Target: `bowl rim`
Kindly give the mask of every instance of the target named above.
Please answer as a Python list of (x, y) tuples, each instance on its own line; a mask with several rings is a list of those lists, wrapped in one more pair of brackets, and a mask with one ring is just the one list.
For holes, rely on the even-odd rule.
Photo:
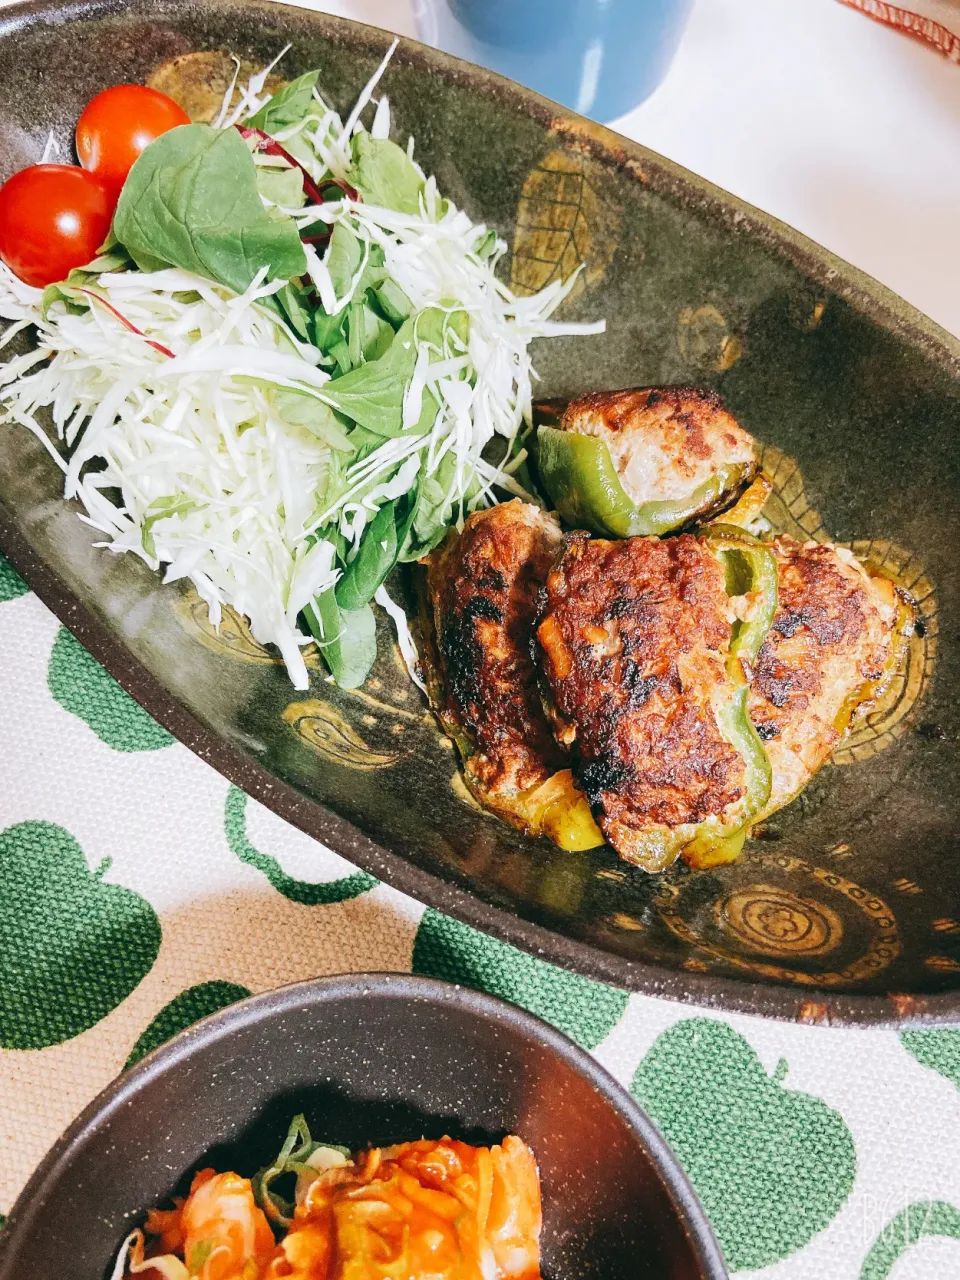
[[(526, 918), (482, 898), (457, 881), (417, 866), (364, 834), (358, 826), (301, 792), (204, 724), (163, 685), (33, 549), (11, 510), (0, 500), (0, 549), (33, 591), (119, 683), (177, 739), (243, 791), (360, 868), (405, 893), (499, 939), (595, 980), (676, 1002), (821, 1026), (921, 1027), (954, 1022), (960, 1012), (960, 991), (860, 994), (689, 971), (625, 957)], [(783, 256), (810, 279), (912, 345), (960, 381), (960, 341), (882, 284), (784, 223), (664, 157), (496, 73), (405, 37), (397, 37), (396, 64), (423, 67), (436, 76), (510, 99), (517, 108), (600, 161), (628, 173), (635, 182), (739, 233), (751, 235), (770, 252)], [(18, 0), (0, 10), (0, 43), (15, 38), (19, 30), (42, 23), (56, 26), (126, 13), (174, 20), (189, 0)], [(217, 10), (266, 15), (278, 25), (289, 12), (328, 38), (379, 58), (392, 34), (368, 25), (272, 0), (214, 0)]]
[(673, 1207), (704, 1280), (728, 1280), (728, 1272), (710, 1222), (688, 1178), (657, 1126), (631, 1095), (594, 1057), (549, 1023), (510, 1002), (465, 986), (429, 977), (384, 971), (335, 974), (293, 983), (250, 996), (209, 1015), (182, 1030), (113, 1079), (68, 1126), (41, 1161), (17, 1197), (0, 1237), (0, 1280), (13, 1276), (18, 1250), (45, 1209), (49, 1185), (67, 1174), (72, 1162), (103, 1125), (125, 1107), (133, 1105), (154, 1080), (175, 1071), (197, 1051), (230, 1038), (239, 1029), (288, 1014), (373, 996), (408, 1003), (456, 1006), (484, 1024), (508, 1028), (542, 1045), (592, 1086), (623, 1119), (647, 1155)]

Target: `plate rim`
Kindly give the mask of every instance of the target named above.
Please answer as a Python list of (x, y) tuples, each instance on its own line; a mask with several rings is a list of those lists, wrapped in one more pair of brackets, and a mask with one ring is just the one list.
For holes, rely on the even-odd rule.
[(44, 1185), (67, 1171), (78, 1150), (114, 1113), (137, 1102), (141, 1090), (157, 1077), (175, 1069), (203, 1046), (228, 1038), (237, 1028), (325, 1005), (372, 995), (433, 1006), (452, 1004), (472, 1014), (480, 1024), (507, 1026), (542, 1044), (588, 1083), (619, 1113), (649, 1155), (652, 1166), (674, 1208), (701, 1271), (702, 1280), (730, 1280), (723, 1255), (705, 1210), (678, 1158), (646, 1111), (600, 1062), (554, 1026), (510, 1001), (457, 984), (425, 976), (384, 971), (371, 971), (327, 975), (288, 984), (249, 996), (190, 1024), (113, 1079), (87, 1105), (51, 1146), (16, 1198), (0, 1238), (0, 1275), (6, 1272), (18, 1239), (45, 1210)]
[[(178, 740), (244, 792), (361, 869), (423, 903), (550, 963), (615, 987), (702, 1008), (823, 1026), (920, 1027), (954, 1022), (960, 1012), (960, 990), (921, 994), (891, 992), (862, 995), (691, 972), (623, 957), (517, 915), (436, 874), (416, 866), (363, 833), (359, 827), (278, 777), (238, 746), (232, 745), (188, 711), (34, 550), (9, 507), (0, 500), (0, 549), (30, 588), (135, 700)], [(602, 161), (627, 171), (635, 182), (755, 237), (770, 251), (787, 257), (803, 274), (927, 355), (960, 380), (960, 340), (885, 286), (784, 223), (664, 157), (493, 72), (404, 37), (398, 37), (397, 62), (425, 65), (448, 78), (508, 94), (533, 118), (549, 123), (558, 138), (567, 135)], [(60, 7), (49, 0), (18, 0), (0, 11), (0, 44), (45, 19), (56, 25), (121, 13), (150, 14), (174, 19), (189, 0), (70, 0)], [(335, 40), (381, 52), (391, 33), (369, 25), (272, 0), (217, 0), (217, 8), (250, 13), (292, 13)]]

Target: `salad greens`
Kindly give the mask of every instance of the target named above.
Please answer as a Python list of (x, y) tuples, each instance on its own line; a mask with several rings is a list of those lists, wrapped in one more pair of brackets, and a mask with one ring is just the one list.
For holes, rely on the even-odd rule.
[(364, 131), (354, 136), (352, 148), (353, 164), (349, 171), (349, 181), (369, 203), (409, 214), (417, 215), (424, 186), (424, 178), (404, 151), (392, 140), (374, 138)]
[(319, 78), (319, 70), (314, 70), (303, 74), (287, 84), (265, 102), (261, 108), (248, 117), (246, 123), (249, 127), (258, 128), (271, 134), (302, 121), (314, 106), (314, 94)]
[[(426, 555), (472, 510), (506, 493), (531, 497), (524, 443), (530, 425), (533, 371), (527, 347), (534, 337), (601, 332), (603, 325), (559, 324), (549, 318), (575, 283), (558, 281), (532, 297), (516, 297), (495, 274), (507, 245), (444, 198), (407, 149), (391, 140), (389, 101), (372, 97), (389, 53), (345, 120), (322, 99), (316, 70), (297, 77), (271, 97), (262, 96), (263, 72), (240, 90), (240, 107), (226, 100), (216, 125), (186, 124), (158, 137), (135, 162), (120, 195), (110, 240), (97, 260), (40, 294), (0, 271), (0, 314), (38, 329), (38, 351), (0, 365), (0, 396), (7, 417), (33, 430), (65, 469), (65, 496), (78, 498), (113, 550), (138, 553), (170, 581), (187, 577), (206, 602), (215, 626), (225, 605), (246, 614), (257, 640), (277, 645), (297, 688), (310, 684), (302, 649), (313, 640), (337, 684), (350, 689), (363, 682), (376, 656), (375, 602), (391, 614), (408, 666), (415, 650), (402, 613), (383, 585), (395, 565)], [(67, 459), (50, 443), (36, 412), (49, 407)]]
[(243, 292), (265, 267), (268, 280), (288, 280), (306, 271), (306, 259), (295, 221), (290, 218), (272, 219), (264, 207), (257, 186), (257, 171), (250, 151), (237, 130), (217, 130), (208, 125), (195, 124), (178, 127), (156, 139), (136, 161), (123, 187), (114, 219), (114, 235), (142, 271), (153, 271), (169, 264)]

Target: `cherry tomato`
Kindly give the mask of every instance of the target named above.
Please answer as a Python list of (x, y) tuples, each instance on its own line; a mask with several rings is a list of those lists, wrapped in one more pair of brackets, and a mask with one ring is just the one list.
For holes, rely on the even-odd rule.
[(39, 287), (64, 279), (73, 268), (81, 266), (92, 260), (108, 235), (115, 202), (97, 179), (79, 167), (53, 164), (42, 164), (27, 168), (13, 175), (0, 189), (0, 257), (17, 276), (28, 284)]
[(116, 199), (129, 171), (143, 150), (160, 135), (178, 126), (190, 123), (190, 118), (176, 102), (152, 88), (135, 84), (121, 84), (105, 90), (93, 98), (81, 114), (76, 131), (76, 148), (81, 165), (99, 178)]

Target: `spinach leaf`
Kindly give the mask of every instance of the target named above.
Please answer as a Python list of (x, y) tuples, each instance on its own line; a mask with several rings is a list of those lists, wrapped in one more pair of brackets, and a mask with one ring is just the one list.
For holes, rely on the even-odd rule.
[(322, 308), (318, 308), (315, 312), (313, 318), (313, 342), (324, 355), (332, 355), (334, 346), (342, 340), (342, 332), (346, 317), (342, 311), (335, 316), (328, 316)]
[(326, 663), (337, 684), (342, 688), (354, 688), (363, 683), (375, 660), (377, 650), (375, 617), (369, 604), (356, 611), (341, 610), (336, 601), (335, 588), (331, 587), (315, 599), (304, 611), (308, 626), (317, 642)]
[[(287, 166), (281, 167), (277, 165), (255, 165), (256, 178), (258, 193), (275, 204), (286, 208), (299, 209), (305, 204), (306, 198), (303, 186), (303, 176), (300, 170)], [(278, 220), (286, 216), (278, 209), (267, 210), (268, 216)]]
[(362, 303), (351, 303), (348, 309), (346, 328), (347, 359), (350, 369), (356, 368), (363, 363), (363, 308)]
[[(356, 458), (333, 450), (330, 456), (324, 480), (317, 488), (314, 518), (320, 518), (325, 510), (339, 500), (347, 490), (349, 486), (346, 479), (346, 469)], [(342, 561), (345, 545), (328, 535), (326, 539), (341, 548), (340, 557)]]
[[(359, 425), (355, 425), (349, 432), (349, 438), (351, 443), (357, 451), (357, 457), (354, 461), (360, 461), (382, 445), (383, 437)], [(381, 481), (384, 482), (392, 477), (393, 472), (388, 472), (381, 476)]]
[(497, 232), (491, 229), (487, 231), (486, 235), (474, 247), (473, 252), (476, 257), (482, 261), (486, 260), (495, 250), (497, 242)]
[(337, 223), (334, 227), (324, 262), (329, 272), (336, 297), (340, 299), (346, 295), (363, 258), (363, 249), (360, 241), (344, 223)]
[(350, 345), (345, 339), (341, 339), (330, 348), (330, 354), (337, 363), (341, 374), (346, 374), (351, 372), (355, 366), (351, 353)]
[(323, 396), (356, 423), (381, 436), (392, 437), (408, 434), (412, 437), (430, 431), (440, 406), (431, 391), (424, 390), (421, 413), (418, 422), (405, 429), (402, 424), (403, 397), (413, 372), (416, 359), (413, 320), (408, 320), (401, 326), (383, 355), (333, 380), (323, 388)]
[(316, 160), (316, 156), (309, 144), (304, 139), (301, 134), (297, 133), (285, 139), (282, 144), (286, 152), (295, 160), (305, 167), (306, 171), (311, 173)]
[[(525, 460), (512, 471), (513, 477), (529, 494), (542, 501), (544, 497), (534, 463), (536, 440), (536, 426), (530, 425), (520, 430), (505, 452), (503, 462), (511, 461), (522, 449), (527, 449), (528, 454)], [(549, 502), (544, 504), (549, 509)], [(489, 460), (494, 461), (492, 455)]]
[(270, 393), (273, 406), (278, 416), (286, 423), (305, 428), (335, 450), (349, 454), (356, 451), (348, 436), (347, 430), (340, 422), (331, 407), (310, 394), (287, 388), (273, 388)]
[(271, 133), (298, 123), (308, 114), (313, 104), (313, 91), (319, 79), (320, 70), (314, 70), (299, 76), (277, 92), (251, 117), (245, 122), (248, 127), (255, 128)]
[(368, 250), (366, 263), (357, 288), (357, 296), (361, 298), (369, 289), (376, 289), (388, 278), (383, 250), (379, 245), (371, 245)]
[(185, 515), (196, 510), (196, 502), (185, 497), (174, 495), (158, 498), (148, 506), (143, 522), (141, 541), (145, 552), (155, 559), (157, 555), (153, 531), (154, 525), (160, 520), (175, 515)]
[(375, 361), (385, 354), (394, 338), (394, 329), (370, 307), (364, 303), (355, 303), (350, 306), (347, 321), (351, 359), (354, 365)]
[(399, 501), (384, 503), (364, 531), (357, 554), (348, 565), (335, 587), (336, 600), (341, 609), (356, 610), (369, 603), (395, 564), (398, 550), (398, 536), (395, 516)]
[(469, 335), (469, 314), (462, 309), (448, 311), (440, 307), (431, 307), (422, 311), (416, 318), (415, 334), (420, 341), (433, 345), (442, 351), (444, 347), (444, 334), (452, 333), (466, 349)]
[(408, 214), (418, 214), (423, 180), (404, 150), (388, 139), (374, 139), (369, 133), (362, 131), (352, 139), (353, 164), (348, 175), (348, 180), (361, 194), (368, 203)]
[[(404, 391), (412, 375), (416, 358), (412, 321), (407, 321), (396, 334), (384, 355), (333, 380), (323, 388), (323, 396), (355, 422), (382, 436), (396, 436), (402, 433), (402, 410)], [(411, 427), (410, 433), (417, 433), (419, 427)]]
[(410, 301), (404, 291), (389, 276), (374, 290), (374, 297), (380, 309), (386, 318), (395, 328), (399, 328), (406, 319), (410, 317), (413, 309)]
[(145, 271), (168, 263), (218, 282), (238, 292), (245, 290), (261, 268), (268, 267), (268, 279), (289, 279), (306, 271), (306, 258), (293, 219), (273, 220), (267, 214), (258, 195), (256, 165), (238, 130), (216, 130), (204, 124), (182, 125), (158, 137), (137, 159), (123, 187), (114, 219), (114, 232), (139, 267)]
[(128, 270), (132, 264), (128, 256), (120, 249), (102, 252), (88, 264), (70, 271), (65, 281), (49, 285), (44, 289), (41, 301), (41, 315), (46, 319), (49, 309), (54, 302), (63, 301), (69, 310), (79, 313), (90, 307), (90, 300), (73, 292), (77, 289), (95, 286), (97, 278), (103, 273)]
[[(403, 541), (398, 559), (401, 563), (415, 561), (433, 550), (441, 541), (459, 513), (460, 504), (446, 500), (453, 481), (457, 461), (451, 452), (447, 452), (432, 475), (421, 475), (416, 508), (412, 524)], [(463, 501), (464, 510), (469, 510), (471, 502), (481, 490), (476, 479), (468, 488)]]
[(310, 325), (312, 309), (309, 304), (306, 291), (289, 281), (278, 293), (264, 300), (265, 305), (271, 306), (280, 313), (281, 317), (286, 320), (298, 337), (305, 342), (310, 342)]

